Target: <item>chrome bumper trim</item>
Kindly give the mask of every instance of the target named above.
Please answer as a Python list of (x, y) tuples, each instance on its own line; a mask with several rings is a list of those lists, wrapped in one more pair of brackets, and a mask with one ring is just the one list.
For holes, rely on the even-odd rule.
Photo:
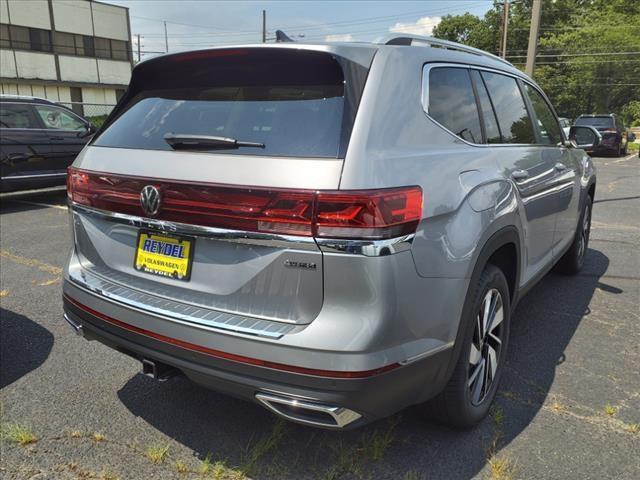
[(159, 220), (107, 211), (81, 205), (74, 202), (70, 205), (73, 211), (86, 215), (109, 220), (113, 222), (136, 227), (152, 229), (169, 233), (174, 233), (212, 238), (216, 240), (278, 248), (282, 248), (317, 251), (318, 248), (313, 238), (309, 237), (272, 234), (225, 229), (214, 227), (210, 227)]
[(277, 248), (312, 251), (320, 250), (327, 253), (337, 253), (366, 256), (371, 257), (386, 256), (410, 250), (415, 234), (410, 234), (390, 239), (376, 240), (365, 240), (317, 238), (287, 235), (270, 234), (202, 226), (165, 221), (107, 211), (85, 206), (72, 202), (70, 207), (73, 212), (139, 228), (146, 228), (171, 233), (205, 237), (223, 241)]
[(208, 309), (203, 307), (197, 307), (149, 294), (113, 283), (92, 274), (83, 269), (77, 276), (76, 272), (70, 271), (68, 280), (75, 286), (90, 294), (98, 296), (105, 300), (148, 314), (158, 315), (172, 321), (210, 330), (231, 332), (274, 339), (278, 339), (287, 334), (300, 329), (300, 325), (278, 322)]

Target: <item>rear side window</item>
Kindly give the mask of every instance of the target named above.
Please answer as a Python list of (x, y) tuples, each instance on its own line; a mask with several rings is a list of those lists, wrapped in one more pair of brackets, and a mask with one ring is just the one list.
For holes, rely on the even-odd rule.
[(429, 70), (428, 93), (428, 114), (437, 122), (459, 137), (473, 143), (483, 143), (482, 134), (478, 110), (468, 70), (463, 68), (438, 67)]
[(502, 143), (525, 144), (537, 144), (532, 123), (527, 111), (524, 100), (517, 83), (514, 78), (504, 75), (483, 71), (481, 74), (484, 80), (493, 103), (502, 135)]
[(42, 105), (35, 105), (34, 107), (36, 110), (44, 125), (48, 129), (71, 130), (84, 130), (87, 125), (78, 118), (61, 108), (52, 106)]
[(246, 142), (264, 144), (264, 148), (217, 148), (209, 150), (214, 153), (281, 156), (338, 157), (344, 132), (345, 100), (345, 76), (336, 58), (321, 52), (274, 51), (248, 49), (193, 52), (143, 63), (132, 81), (127, 100), (94, 143), (97, 146), (163, 150), (173, 149), (163, 138), (168, 134), (224, 137)]
[(536, 89), (525, 83), (525, 89), (532, 105), (537, 119), (539, 133), (543, 144), (552, 145), (556, 145), (562, 141), (562, 135), (559, 126), (551, 109), (543, 97)]
[(15, 103), (17, 104), (0, 104), (0, 128), (30, 129), (41, 128), (36, 119), (31, 106), (27, 104)]

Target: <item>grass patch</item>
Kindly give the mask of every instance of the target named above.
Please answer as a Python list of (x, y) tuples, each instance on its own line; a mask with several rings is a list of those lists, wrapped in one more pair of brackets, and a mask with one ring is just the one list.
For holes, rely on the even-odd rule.
[(406, 472), (403, 478), (403, 480), (421, 480), (421, 478), (425, 478), (420, 476), (416, 470), (411, 470)]
[(252, 446), (248, 446), (245, 460), (243, 465), (242, 470), (247, 471), (253, 471), (257, 465), (258, 461), (277, 446), (282, 440), (284, 436), (286, 425), (283, 419), (277, 419), (274, 424), (270, 433), (266, 436), (262, 438)]
[(507, 457), (498, 457), (494, 456), (488, 459), (490, 475), (491, 480), (511, 480), (514, 478), (515, 470), (515, 464)]
[(492, 417), (494, 421), (497, 426), (501, 426), (504, 420), (504, 413), (503, 409), (499, 406), (498, 407), (497, 405), (493, 407), (492, 412)]
[(637, 434), (640, 430), (640, 426), (636, 423), (632, 424), (630, 424), (626, 425), (626, 431), (633, 434)]
[(363, 439), (362, 444), (364, 451), (371, 460), (375, 462), (381, 460), (389, 446), (390, 446), (394, 439), (394, 432), (395, 428), (399, 422), (399, 417), (392, 417), (389, 421), (388, 427), (382, 434), (377, 430), (370, 436), (368, 440)]
[(174, 464), (175, 470), (179, 473), (186, 473), (190, 470), (188, 466), (184, 461), (180, 460), (176, 460)]
[(102, 433), (96, 432), (92, 434), (92, 439), (96, 442), (102, 442), (106, 440), (106, 437)]
[(164, 462), (167, 456), (169, 449), (169, 444), (165, 445), (156, 445), (148, 447), (146, 451), (146, 456), (152, 463), (156, 464), (160, 464)]
[(38, 439), (27, 426), (19, 424), (12, 424), (4, 428), (3, 435), (8, 441), (19, 444), (23, 446), (34, 443), (38, 441)]
[(103, 472), (100, 477), (101, 479), (102, 480), (120, 480), (120, 477), (116, 474), (112, 472), (106, 471), (108, 472)]
[(629, 143), (628, 141), (627, 146), (628, 153), (638, 152), (640, 149), (640, 143), (630, 142)]
[(70, 432), (70, 437), (75, 438), (80, 438), (83, 436), (82, 432), (78, 430), (75, 430)]
[(617, 408), (608, 404), (604, 406), (604, 413), (608, 416), (614, 416), (617, 412)]

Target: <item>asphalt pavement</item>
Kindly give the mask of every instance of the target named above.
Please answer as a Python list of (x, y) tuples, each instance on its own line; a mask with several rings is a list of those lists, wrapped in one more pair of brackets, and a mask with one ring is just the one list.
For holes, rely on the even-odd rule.
[(595, 158), (598, 179), (590, 245), (584, 270), (574, 278), (551, 273), (520, 302), (515, 315), (507, 367), (492, 414), (476, 429), (456, 431), (426, 421), (412, 409), (352, 432), (329, 432), (280, 421), (262, 407), (212, 392), (178, 377), (161, 384), (139, 374), (139, 363), (98, 343), (77, 337), (62, 319), (61, 270), (69, 250), (70, 234), (63, 190), (2, 195), (0, 218), (0, 397), (1, 403), (0, 478), (7, 479), (166, 479), (226, 478), (283, 479), (469, 479), (473, 478), (556, 479), (639, 479), (640, 475), (640, 161), (637, 154), (623, 158)]

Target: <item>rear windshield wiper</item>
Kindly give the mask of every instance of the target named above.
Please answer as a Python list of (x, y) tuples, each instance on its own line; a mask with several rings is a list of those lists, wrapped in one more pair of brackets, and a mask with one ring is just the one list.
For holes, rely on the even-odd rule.
[(166, 133), (163, 138), (174, 150), (201, 150), (224, 149), (236, 149), (242, 147), (246, 147), (265, 148), (265, 144), (261, 143), (241, 141), (233, 138), (214, 136), (186, 134), (174, 133)]

